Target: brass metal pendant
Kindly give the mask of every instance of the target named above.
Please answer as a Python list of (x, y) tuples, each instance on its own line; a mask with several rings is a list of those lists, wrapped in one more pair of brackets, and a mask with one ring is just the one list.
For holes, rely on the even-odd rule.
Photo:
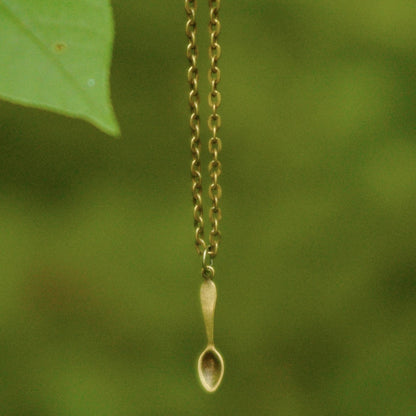
[(212, 393), (217, 390), (222, 380), (224, 373), (224, 361), (221, 355), (214, 346), (214, 318), (217, 295), (217, 292), (215, 284), (210, 278), (203, 281), (200, 290), (200, 298), (207, 338), (207, 346), (198, 359), (198, 372), (200, 381), (203, 387), (207, 392)]

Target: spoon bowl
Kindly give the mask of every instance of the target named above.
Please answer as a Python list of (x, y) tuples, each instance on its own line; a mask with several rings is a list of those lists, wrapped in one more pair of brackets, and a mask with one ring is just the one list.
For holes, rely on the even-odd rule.
[(224, 363), (223, 359), (221, 355), (216, 349), (214, 345), (208, 345), (204, 351), (201, 354), (198, 360), (198, 368), (199, 378), (202, 385), (207, 392), (212, 393), (216, 391), (220, 384), (222, 380), (224, 373)]

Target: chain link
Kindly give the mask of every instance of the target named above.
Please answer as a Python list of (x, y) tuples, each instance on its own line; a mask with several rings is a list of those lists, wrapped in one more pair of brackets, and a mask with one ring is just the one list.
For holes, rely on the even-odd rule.
[(197, 64), (198, 50), (196, 42), (196, 18), (197, 0), (185, 0), (185, 10), (187, 15), (186, 32), (189, 42), (187, 48), (187, 57), (189, 61), (188, 80), (190, 87), (189, 95), (191, 140), (191, 153), (192, 157), (191, 168), (194, 225), (195, 231), (195, 243), (198, 254), (202, 255), (207, 252), (212, 260), (217, 255), (221, 236), (219, 229), (219, 223), (222, 217), (219, 201), (222, 194), (222, 189), (218, 181), (221, 171), (221, 162), (217, 159), (223, 145), (218, 135), (218, 131), (221, 125), (221, 118), (217, 111), (221, 103), (221, 95), (217, 88), (220, 81), (221, 72), (217, 64), (221, 54), (221, 48), (218, 42), (221, 27), (219, 19), (220, 0), (208, 0), (210, 17), (209, 24), (210, 45), (209, 50), (210, 67), (208, 73), (208, 78), (210, 85), (210, 91), (208, 97), (208, 103), (211, 109), (211, 113), (208, 118), (208, 126), (211, 136), (208, 142), (208, 149), (212, 158), (208, 165), (208, 169), (211, 180), (208, 191), (211, 202), (211, 207), (209, 213), (211, 228), (208, 248), (204, 238), (204, 226), (202, 196), (202, 181), (200, 152), (201, 154), (200, 127), (198, 81), (199, 75)]

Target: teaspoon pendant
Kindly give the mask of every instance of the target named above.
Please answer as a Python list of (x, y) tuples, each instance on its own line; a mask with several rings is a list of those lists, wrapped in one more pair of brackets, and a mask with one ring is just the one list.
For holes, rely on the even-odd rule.
[(214, 342), (214, 318), (217, 294), (215, 283), (210, 279), (203, 280), (200, 290), (200, 297), (202, 310), (205, 326), (207, 338), (207, 346), (198, 359), (198, 371), (200, 382), (206, 391), (212, 393), (216, 391), (222, 380), (224, 373), (224, 362), (222, 357), (215, 347)]

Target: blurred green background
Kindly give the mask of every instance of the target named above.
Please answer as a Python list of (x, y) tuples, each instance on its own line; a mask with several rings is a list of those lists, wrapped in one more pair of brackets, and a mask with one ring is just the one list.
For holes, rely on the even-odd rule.
[[(222, 387), (214, 396), (203, 393), (196, 378), (196, 359), (206, 343), (199, 303), (200, 261), (194, 250), (189, 169), (190, 159), (183, 2), (113, 1), (116, 29), (112, 81), (113, 102), (124, 134), (120, 140), (110, 138), (84, 122), (1, 102), (0, 177), (1, 270), (0, 291), (0, 415), (5, 416), (178, 415), (393, 416), (416, 415), (416, 116), (416, 10), (413, 0), (274, 0), (222, 2), (221, 69), (223, 162), (222, 243), (216, 264), (219, 295), (216, 318), (216, 342), (227, 363)], [(199, 2), (202, 115), (207, 115), (207, 4)], [(209, 134), (203, 121), (202, 138)]]

